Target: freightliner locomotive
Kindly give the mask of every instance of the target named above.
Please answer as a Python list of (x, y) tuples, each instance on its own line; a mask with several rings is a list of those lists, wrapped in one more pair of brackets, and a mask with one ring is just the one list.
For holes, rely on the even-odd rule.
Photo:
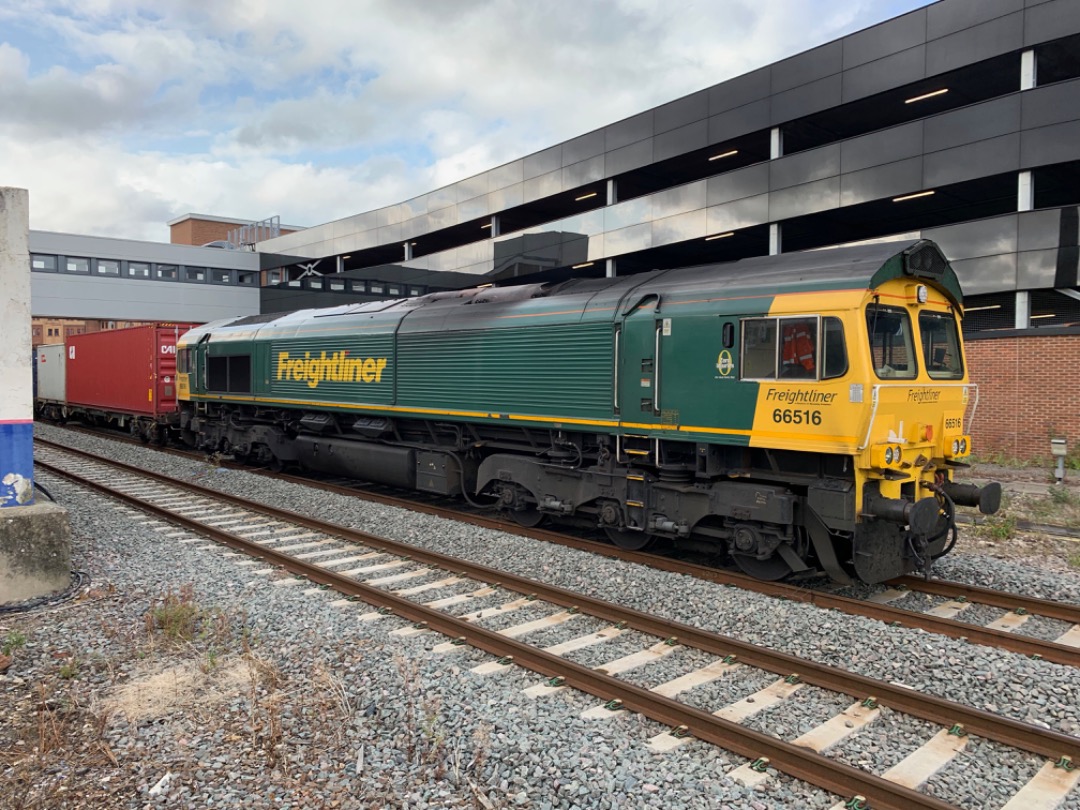
[(289, 465), (492, 504), (525, 526), (547, 519), (599, 528), (623, 549), (681, 545), (725, 555), (751, 576), (772, 579), (823, 572), (840, 582), (877, 582), (928, 567), (955, 542), (955, 504), (977, 506), (986, 514), (999, 509), (1000, 484), (978, 487), (951, 480), (972, 448), (967, 429), (978, 398), (968, 378), (961, 336), (962, 294), (953, 270), (935, 243), (919, 241), (807, 252), (612, 278), (472, 289), (290, 313), (244, 317), (207, 324), (185, 333), (178, 344), (179, 432), (185, 444), (268, 465)]

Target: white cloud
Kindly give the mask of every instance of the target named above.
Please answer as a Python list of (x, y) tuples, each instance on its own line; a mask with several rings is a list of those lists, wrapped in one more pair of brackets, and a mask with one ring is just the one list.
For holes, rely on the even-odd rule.
[[(16, 33), (0, 34), (0, 160), (0, 182), (30, 187), (33, 228), (163, 239), (166, 219), (187, 211), (259, 218), (279, 213), (289, 223), (315, 224), (414, 196), (876, 22), (885, 11), (866, 0), (860, 2), (780, 0), (669, 3), (658, 0), (595, 0), (585, 3), (536, 3), (529, 0), (310, 0), (301, 9), (290, 0), (157, 4), (144, 0), (28, 0), (0, 11), (1, 31), (43, 31), (37, 41), (21, 43)], [(61, 63), (44, 61), (51, 52), (67, 56)], [(55, 48), (42, 47), (41, 37), (55, 38)]]

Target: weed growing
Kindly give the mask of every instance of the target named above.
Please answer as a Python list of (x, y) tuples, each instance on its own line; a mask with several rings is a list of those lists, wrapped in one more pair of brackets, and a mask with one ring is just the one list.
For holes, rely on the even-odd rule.
[(22, 648), (26, 645), (28, 638), (26, 634), (18, 630), (11, 630), (0, 644), (0, 654), (7, 656), (11, 656), (13, 652)]

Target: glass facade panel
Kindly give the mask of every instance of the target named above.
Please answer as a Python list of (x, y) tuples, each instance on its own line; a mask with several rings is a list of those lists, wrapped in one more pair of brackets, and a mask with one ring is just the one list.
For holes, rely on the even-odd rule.
[(96, 274), (105, 275), (120, 276), (120, 263), (118, 260), (102, 259), (97, 259), (95, 263)]
[(134, 278), (150, 278), (150, 263), (140, 262), (129, 262), (127, 266), (127, 276)]
[(207, 277), (207, 273), (206, 268), (196, 267), (183, 267), (183, 280), (187, 282), (204, 282)]
[(210, 274), (211, 279), (214, 283), (221, 284), (229, 284), (233, 283), (232, 272), (231, 270), (218, 269), (211, 269)]
[(649, 221), (652, 217), (652, 197), (644, 197), (603, 208), (603, 231), (611, 231)]
[(671, 244), (706, 236), (706, 212), (703, 208), (693, 211), (654, 221), (652, 226), (653, 230), (653, 245)]
[(90, 262), (89, 258), (77, 257), (66, 257), (65, 264), (65, 271), (71, 273), (89, 273), (90, 267)]
[(645, 223), (618, 230), (611, 231), (605, 234), (605, 244), (609, 255), (616, 255), (645, 249), (653, 246), (652, 239), (652, 223)]
[(177, 280), (179, 273), (179, 269), (177, 265), (157, 264), (154, 269), (154, 278), (161, 280)]
[(660, 219), (698, 209), (704, 209), (706, 205), (706, 189), (707, 181), (701, 180), (652, 194), (652, 210), (654, 218)]

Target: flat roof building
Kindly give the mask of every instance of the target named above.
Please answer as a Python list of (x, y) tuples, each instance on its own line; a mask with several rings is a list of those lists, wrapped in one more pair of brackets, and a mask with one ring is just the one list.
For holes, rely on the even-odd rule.
[(944, 0), (406, 201), (258, 242), (263, 268), (278, 271), (272, 280), (295, 283), (314, 260), (320, 272), (364, 279), (369, 270), (463, 274), (478, 282), (611, 275), (830, 246), (869, 239), (923, 237), (936, 240), (953, 262), (969, 297), (968, 330), (1057, 326), (1080, 321), (1077, 238), (1080, 197), (1080, 4), (1072, 0)]

